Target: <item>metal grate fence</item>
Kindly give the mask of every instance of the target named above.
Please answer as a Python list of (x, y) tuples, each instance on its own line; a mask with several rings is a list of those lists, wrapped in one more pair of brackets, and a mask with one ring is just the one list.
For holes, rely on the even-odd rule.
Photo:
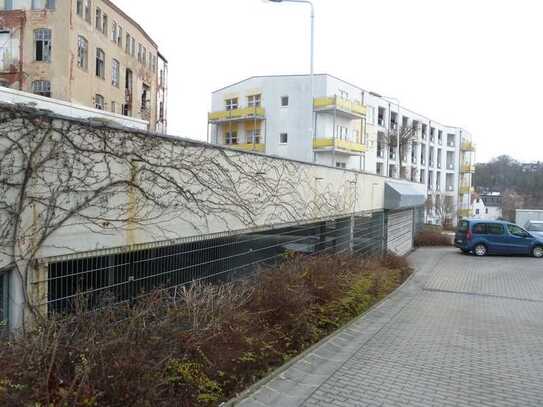
[(218, 237), (196, 241), (186, 240), (173, 245), (55, 262), (50, 264), (44, 278), (34, 283), (38, 291), (45, 292), (41, 306), (46, 307), (49, 313), (69, 313), (78, 305), (91, 309), (133, 301), (157, 289), (168, 289), (199, 281), (219, 282), (242, 278), (258, 271), (260, 267), (273, 265), (284, 260), (287, 253), (302, 253), (307, 255), (328, 254), (347, 252), (363, 256), (383, 254), (384, 244), (384, 212), (366, 212), (343, 218), (260, 232)]

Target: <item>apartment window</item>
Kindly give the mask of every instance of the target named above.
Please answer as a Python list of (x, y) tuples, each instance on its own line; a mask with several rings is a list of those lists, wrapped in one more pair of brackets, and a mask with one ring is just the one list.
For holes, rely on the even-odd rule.
[(117, 39), (117, 45), (122, 48), (122, 46), (123, 30), (121, 26), (118, 26)]
[(373, 125), (375, 124), (375, 108), (371, 106), (368, 106), (367, 109), (367, 123)]
[(84, 14), (83, 8), (84, 10), (83, 4), (83, 0), (77, 0), (76, 5), (76, 14), (81, 17), (83, 17), (83, 12)]
[(108, 34), (108, 16), (104, 13), (102, 17), (102, 32), (106, 37)]
[(111, 111), (112, 113), (116, 113), (117, 107), (116, 108), (116, 103), (117, 102), (113, 101), (111, 103)]
[(281, 99), (281, 107), (288, 107), (289, 105), (289, 97), (287, 96), (282, 96)]
[(32, 2), (31, 6), (33, 10), (37, 10), (46, 8), (47, 9), (55, 9), (55, 1), (53, 0), (32, 0)]
[(150, 87), (149, 85), (143, 84), (143, 86), (141, 98), (141, 108), (142, 112), (147, 112), (148, 108), (149, 110), (150, 101), (149, 97), (150, 93)]
[(138, 62), (140, 62), (141, 64), (142, 58), (142, 45), (140, 44), (138, 44)]
[(130, 34), (128, 33), (126, 33), (126, 39), (125, 50), (127, 54), (130, 54), (131, 38)]
[(85, 37), (81, 36), (78, 36), (78, 66), (82, 69), (87, 70), (88, 68), (88, 42)]
[(288, 134), (286, 133), (281, 133), (280, 136), (280, 144), (288, 144)]
[(349, 93), (346, 91), (340, 89), (339, 92), (339, 96), (343, 99), (348, 100), (349, 98)]
[(114, 21), (112, 25), (111, 40), (116, 43), (117, 41), (117, 23)]
[(344, 162), (336, 162), (336, 168), (345, 169), (346, 169), (346, 163)]
[(114, 59), (112, 61), (112, 85), (116, 87), (119, 87), (120, 77), (120, 65), (118, 60)]
[(131, 56), (134, 57), (135, 57), (135, 53), (136, 47), (135, 39), (136, 38), (132, 37), (131, 42)]
[(84, 0), (84, 16), (85, 20), (89, 23), (91, 23), (91, 0)]
[(164, 102), (161, 101), (159, 107), (159, 119), (160, 121), (164, 121)]
[(250, 95), (252, 96), (248, 96), (248, 107), (260, 107), (261, 105), (261, 95)]
[(145, 47), (142, 47), (142, 61), (141, 61), (144, 66), (147, 64), (147, 51)]
[(96, 8), (95, 26), (98, 31), (102, 32), (103, 28), (102, 16), (102, 12), (100, 8)]
[(239, 105), (238, 102), (238, 98), (233, 98), (229, 99), (226, 99), (225, 102), (225, 107), (227, 111), (234, 110), (238, 109)]
[(386, 109), (382, 107), (378, 107), (378, 125), (382, 127), (385, 127), (385, 119)]
[(32, 82), (32, 93), (42, 96), (47, 97), (51, 97), (51, 85), (50, 81), (46, 80), (37, 80)]
[(228, 145), (234, 145), (238, 144), (238, 139), (236, 130), (231, 132), (226, 132), (225, 137), (225, 144)]
[(96, 59), (96, 76), (102, 79), (105, 79), (105, 54), (103, 50), (99, 48), (97, 48)]
[(52, 45), (51, 30), (43, 28), (34, 31), (35, 53), (35, 61), (51, 62), (51, 55)]
[(96, 94), (95, 97), (95, 105), (96, 109), (103, 110), (105, 109), (105, 101), (103, 96), (99, 94)]
[(261, 131), (260, 129), (256, 129), (249, 132), (247, 142), (250, 144), (260, 144), (261, 136)]
[(379, 175), (384, 175), (383, 172), (384, 168), (383, 163), (377, 163), (376, 166), (376, 174)]

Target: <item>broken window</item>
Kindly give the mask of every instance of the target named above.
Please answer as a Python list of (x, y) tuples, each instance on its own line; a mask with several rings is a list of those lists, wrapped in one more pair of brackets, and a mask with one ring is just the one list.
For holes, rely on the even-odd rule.
[(46, 80), (37, 80), (32, 82), (32, 93), (42, 96), (47, 97), (51, 97), (51, 85), (50, 81)]
[(147, 112), (150, 106), (150, 98), (149, 100), (150, 94), (150, 88), (148, 85), (144, 84), (143, 83), (143, 87), (141, 99), (141, 108), (142, 112)]
[(116, 87), (119, 87), (120, 77), (120, 64), (118, 60), (114, 59), (112, 61), (112, 85)]
[(34, 31), (35, 53), (35, 61), (51, 62), (51, 53), (52, 47), (51, 34), (51, 30), (43, 28)]
[(103, 50), (99, 48), (97, 49), (96, 58), (96, 76), (102, 79), (106, 78), (105, 77), (105, 54)]
[(78, 66), (83, 69), (86, 70), (88, 69), (88, 42), (85, 37), (81, 36), (78, 36)]
[(96, 94), (95, 97), (95, 105), (96, 109), (103, 110), (105, 109), (105, 101), (103, 96), (99, 94)]

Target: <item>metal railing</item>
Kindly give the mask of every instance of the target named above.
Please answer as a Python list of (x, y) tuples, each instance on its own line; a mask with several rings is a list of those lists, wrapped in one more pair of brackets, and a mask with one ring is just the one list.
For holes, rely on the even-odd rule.
[(284, 260), (287, 253), (301, 253), (309, 255), (342, 253), (347, 252), (362, 256), (382, 254), (385, 246), (383, 229), (385, 216), (383, 212), (362, 212), (347, 217), (280, 229), (193, 241), (177, 241), (174, 245), (82, 258), (71, 258), (48, 264), (46, 277), (33, 282), (34, 290), (45, 293), (39, 306), (50, 314), (63, 314), (72, 312), (78, 306), (87, 309), (92, 309), (134, 301), (158, 289), (171, 289), (198, 281), (206, 281), (214, 283), (241, 278), (258, 272), (262, 267), (275, 265)]

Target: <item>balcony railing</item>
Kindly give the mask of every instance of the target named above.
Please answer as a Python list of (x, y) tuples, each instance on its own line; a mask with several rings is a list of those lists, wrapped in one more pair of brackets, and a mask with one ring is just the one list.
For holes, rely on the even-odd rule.
[(339, 139), (327, 138), (318, 138), (314, 140), (314, 150), (326, 150), (333, 149), (340, 150), (351, 153), (359, 153), (366, 152), (367, 148), (362, 144), (357, 143), (349, 141)]
[(251, 151), (255, 152), (264, 153), (265, 151), (265, 144), (260, 143), (256, 144), (248, 143), (246, 144), (230, 144), (224, 145), (227, 147), (240, 150), (247, 151)]
[(459, 211), (458, 212), (460, 217), (467, 218), (471, 217), (471, 209), (459, 209)]
[(332, 96), (330, 97), (316, 98), (314, 101), (314, 108), (316, 111), (331, 110), (337, 109), (338, 111), (346, 113), (361, 118), (366, 116), (367, 110), (366, 106), (359, 103), (336, 96)]
[(475, 149), (475, 145), (471, 142), (463, 142), (461, 147), (462, 151), (469, 152), (474, 152), (476, 148)]
[(474, 191), (474, 188), (468, 185), (461, 185), (459, 189), (459, 193), (463, 195), (465, 194), (469, 194)]
[(464, 164), (461, 168), (461, 172), (464, 173), (474, 173), (475, 171), (475, 166), (470, 164)]
[(263, 120), (265, 117), (265, 109), (261, 107), (245, 107), (247, 108), (242, 108), (209, 113), (208, 118), (210, 122), (224, 122), (229, 121), (252, 120), (256, 119), (259, 120)]

